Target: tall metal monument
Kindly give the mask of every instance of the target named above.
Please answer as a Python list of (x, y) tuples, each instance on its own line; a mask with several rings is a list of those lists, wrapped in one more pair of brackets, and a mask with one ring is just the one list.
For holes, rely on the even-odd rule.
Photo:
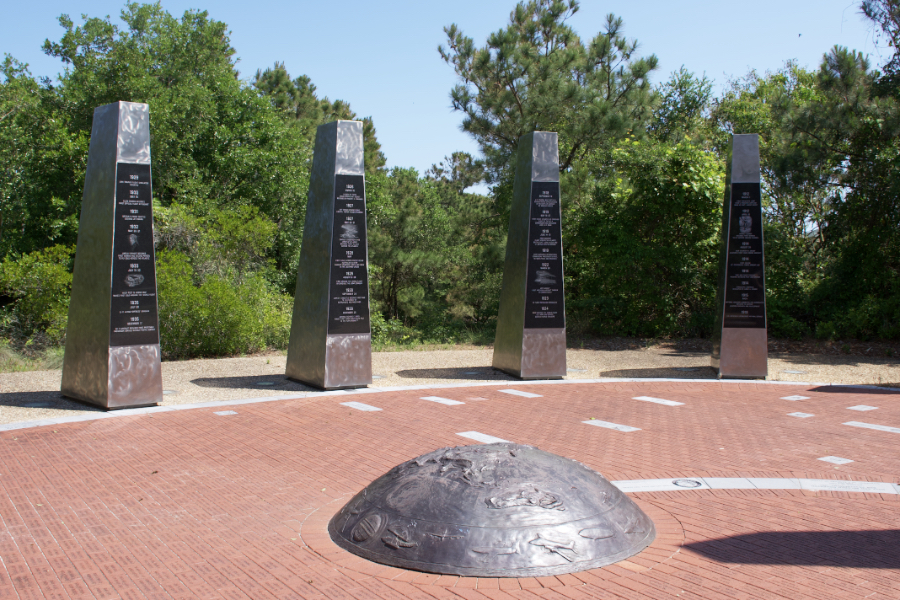
[(767, 374), (767, 330), (765, 292), (764, 251), (761, 206), (759, 148), (758, 134), (732, 135), (729, 152), (723, 214), (718, 294), (716, 304), (718, 312), (711, 364), (718, 372), (720, 378), (765, 378)]
[(287, 377), (324, 389), (362, 387), (372, 382), (371, 341), (367, 263), (366, 210), (363, 147), (363, 123), (358, 121), (337, 121), (318, 126), (298, 274), (286, 368)]
[(111, 409), (154, 405), (162, 401), (157, 295), (153, 233), (149, 115), (148, 104), (118, 102), (95, 108), (80, 219), (66, 338), (61, 391), (65, 396)]
[(517, 164), (493, 360), (493, 367), (524, 379), (562, 378), (566, 373), (566, 343), (558, 147), (557, 134), (553, 132), (534, 132), (519, 138)]

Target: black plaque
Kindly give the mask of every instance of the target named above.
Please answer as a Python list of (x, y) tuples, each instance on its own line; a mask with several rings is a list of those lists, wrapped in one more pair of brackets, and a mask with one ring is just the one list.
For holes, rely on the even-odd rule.
[(528, 248), (528, 261), (524, 328), (528, 329), (543, 328), (565, 328), (563, 275), (559, 191), (560, 187), (558, 182), (532, 182)]
[(370, 334), (367, 265), (366, 215), (364, 177), (360, 175), (335, 175), (334, 217), (332, 239), (332, 255), (329, 304), (328, 334)]
[(158, 320), (154, 253), (151, 180), (151, 168), (149, 164), (117, 163), (112, 277), (110, 346), (125, 346), (159, 344)]
[(733, 183), (732, 188), (727, 247), (726, 283), (723, 327), (729, 328), (766, 328), (766, 323), (762, 224), (762, 218), (760, 202), (760, 185), (756, 183)]

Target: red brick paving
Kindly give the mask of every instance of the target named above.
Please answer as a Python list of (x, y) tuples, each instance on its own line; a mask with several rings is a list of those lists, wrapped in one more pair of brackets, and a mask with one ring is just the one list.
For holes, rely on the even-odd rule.
[[(653, 517), (661, 533), (656, 544), (626, 562), (569, 576), (517, 579), (439, 577), (369, 564), (334, 547), (323, 533), (323, 525), (344, 499), (398, 463), (439, 447), (469, 443), (455, 433), (473, 430), (541, 448), (582, 461), (613, 480), (669, 478), (691, 476), (837, 478), (898, 483), (900, 434), (841, 426), (851, 420), (900, 427), (898, 393), (884, 391), (739, 383), (644, 382), (521, 386), (544, 397), (530, 399), (503, 394), (490, 387), (442, 389), (440, 396), (465, 401), (476, 394), (487, 400), (449, 407), (418, 399), (427, 391), (385, 392), (354, 397), (339, 395), (228, 407), (237, 415), (217, 416), (213, 407), (115, 418), (0, 433), (0, 598), (377, 598), (523, 598), (719, 598), (733, 600), (748, 598), (900, 598), (900, 496), (793, 490), (705, 490), (633, 494)], [(642, 428), (630, 434), (583, 424), (591, 418)], [(382, 412), (359, 412), (338, 404), (351, 398), (378, 406)], [(630, 400), (642, 394), (686, 403), (675, 407)], [(829, 454), (854, 460), (838, 467), (816, 460)], [(845, 409), (860, 403), (880, 407), (864, 414)], [(797, 393), (811, 399), (794, 403), (779, 399)], [(806, 420), (786, 416), (798, 410), (816, 415)]]

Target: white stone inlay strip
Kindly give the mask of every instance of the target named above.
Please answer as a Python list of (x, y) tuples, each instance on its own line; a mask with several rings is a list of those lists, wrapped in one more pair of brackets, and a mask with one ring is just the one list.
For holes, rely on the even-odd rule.
[(462, 432), (455, 434), (479, 442), (488, 444), (491, 443), (511, 443), (507, 440), (492, 436), (475, 431), (470, 431), (466, 432)]
[(855, 406), (850, 407), (846, 408), (849, 410), (860, 411), (867, 411), (876, 410), (879, 408), (877, 407), (865, 405), (857, 405)]
[(796, 478), (746, 478), (758, 489), (801, 489), (800, 480)]
[(235, 411), (229, 410), (225, 411), (217, 411), (213, 413), (220, 416), (233, 415), (239, 414)]
[(809, 397), (797, 395), (794, 395), (790, 396), (782, 397), (781, 399), (785, 400), (794, 401), (806, 400), (810, 398)]
[(824, 457), (818, 458), (818, 460), (834, 464), (841, 465), (850, 463), (854, 462), (853, 460), (839, 457), (831, 456)]
[(359, 402), (352, 401), (350, 402), (344, 402), (339, 404), (358, 410), (363, 411), (380, 411), (383, 409)]
[(838, 491), (889, 494), (896, 494), (898, 493), (894, 485), (889, 483), (836, 480), (801, 479), (802, 489), (813, 491)]
[(688, 477), (679, 479), (656, 479), (615, 481), (611, 482), (624, 492), (643, 492), (672, 491), (696, 489), (749, 489), (768, 490), (801, 489), (812, 491), (836, 491), (900, 495), (900, 485), (884, 482), (783, 478), (739, 478)]
[(585, 424), (592, 425), (611, 429), (624, 432), (629, 432), (640, 431), (640, 428), (617, 424), (609, 422), (598, 420), (588, 420), (582, 422)]
[(435, 396), (428, 396), (426, 397), (422, 397), (421, 399), (449, 406), (458, 405), (464, 404), (464, 402), (454, 400)]
[(807, 418), (815, 416), (815, 415), (807, 413), (799, 412), (795, 412), (793, 413), (789, 413), (788, 416), (790, 416), (800, 418)]
[(679, 479), (659, 479), (637, 480), (627, 480), (610, 482), (624, 492), (644, 492), (667, 491), (701, 489), (710, 489), (710, 486), (704, 482), (701, 478), (681, 478)]
[(710, 489), (757, 489), (749, 479), (745, 478), (721, 478), (703, 477), (703, 481), (708, 485)]
[(900, 428), (891, 427), (887, 426), (851, 421), (842, 424), (855, 427), (871, 429), (881, 431), (896, 433), (900, 433)]
[(641, 396), (639, 397), (635, 397), (632, 399), (643, 401), (650, 402), (663, 405), (672, 406), (681, 406), (685, 403), (674, 401), (651, 397), (645, 396)]
[(504, 393), (529, 398), (533, 398), (542, 397), (541, 395), (523, 391), (512, 389), (501, 389), (497, 391)]

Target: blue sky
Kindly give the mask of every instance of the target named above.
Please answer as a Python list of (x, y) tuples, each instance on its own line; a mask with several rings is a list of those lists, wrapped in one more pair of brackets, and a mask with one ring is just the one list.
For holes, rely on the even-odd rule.
[[(308, 74), (322, 96), (349, 101), (359, 116), (372, 116), (389, 166), (415, 167), (421, 172), (457, 149), (477, 153), (476, 144), (458, 128), (462, 118), (450, 108), (449, 92), (456, 81), (452, 69), (440, 59), (436, 47), (444, 41), (443, 27), (454, 22), (481, 46), (489, 33), (506, 25), (514, 0), (454, 0), (450, 1), (380, 0), (311, 1), (230, 0), (211, 2), (162, 0), (163, 8), (179, 17), (186, 9), (200, 8), (229, 25), (242, 77), (249, 78), (258, 70), (283, 60), (292, 77)], [(661, 65), (653, 80), (661, 82), (682, 65), (699, 74), (705, 73), (721, 89), (729, 78), (741, 77), (751, 69), (762, 71), (779, 69), (787, 59), (796, 59), (801, 65), (816, 69), (824, 53), (837, 43), (869, 54), (877, 66), (891, 53), (875, 46), (872, 29), (858, 12), (858, 0), (762, 0), (736, 2), (731, 0), (644, 0), (618, 1), (582, 0), (581, 9), (569, 22), (585, 40), (600, 32), (608, 12), (624, 18), (626, 36), (638, 39), (643, 54), (657, 54)], [(80, 23), (80, 15), (117, 17), (125, 3), (103, 0), (50, 0), (37, 3), (17, 2), (5, 7), (0, 26), (0, 51), (30, 64), (33, 75), (54, 77), (63, 65), (40, 52), (44, 39), (58, 40), (62, 31), (56, 19), (64, 12)]]

